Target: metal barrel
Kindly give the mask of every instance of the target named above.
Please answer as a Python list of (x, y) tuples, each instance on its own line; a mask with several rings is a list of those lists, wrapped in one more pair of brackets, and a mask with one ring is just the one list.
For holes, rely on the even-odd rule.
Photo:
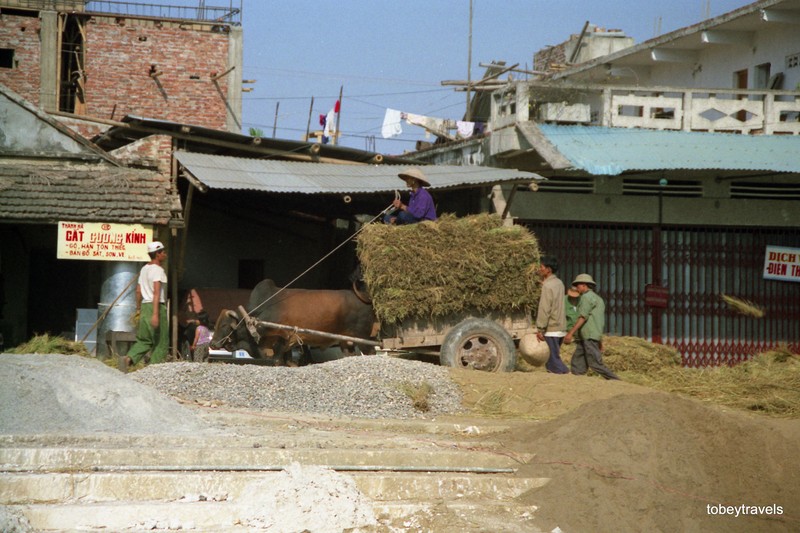
[(136, 280), (141, 264), (134, 262), (107, 262), (103, 268), (103, 280), (100, 297), (101, 301), (98, 305), (98, 316), (103, 318), (98, 327), (97, 346), (97, 356), (105, 358), (111, 355), (106, 340), (106, 333), (112, 331), (135, 332), (136, 328), (131, 321), (131, 316), (135, 313), (136, 303), (135, 297), (136, 291)]

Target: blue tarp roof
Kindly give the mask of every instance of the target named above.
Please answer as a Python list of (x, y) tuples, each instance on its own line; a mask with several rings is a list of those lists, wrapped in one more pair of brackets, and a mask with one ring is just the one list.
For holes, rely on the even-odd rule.
[(778, 135), (740, 135), (736, 134), (611, 128), (592, 126), (571, 126), (540, 124), (539, 129), (558, 151), (578, 169), (594, 175), (617, 175), (627, 171), (670, 170), (684, 169), (703, 170), (740, 170), (786, 172), (800, 172), (800, 136)]

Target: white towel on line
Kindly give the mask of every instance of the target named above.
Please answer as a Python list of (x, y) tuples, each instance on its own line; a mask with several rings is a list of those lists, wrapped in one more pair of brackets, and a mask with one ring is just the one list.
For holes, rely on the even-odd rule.
[(401, 111), (388, 108), (387, 107), (382, 127), (382, 136), (384, 139), (397, 136), (402, 134), (401, 117)]
[(471, 137), (474, 131), (475, 122), (458, 121), (456, 122), (458, 135), (464, 138)]

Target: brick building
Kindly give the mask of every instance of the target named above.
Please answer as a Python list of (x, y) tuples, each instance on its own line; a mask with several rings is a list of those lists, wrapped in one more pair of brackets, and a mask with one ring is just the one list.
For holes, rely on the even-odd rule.
[[(181, 226), (181, 201), (167, 174), (127, 167), (79, 135), (0, 84), (0, 333), (5, 349), (17, 345), (36, 333), (69, 334), (75, 323), (77, 309), (95, 309), (94, 321), (103, 302), (112, 301), (103, 295), (114, 286), (112, 300), (119, 291), (114, 279), (131, 279), (146, 258), (133, 249), (119, 255), (115, 246), (108, 246), (102, 254), (94, 255), (92, 242), (89, 227), (99, 227), (108, 236), (135, 228), (150, 231), (153, 236), (168, 242), (172, 229)], [(86, 230), (84, 247), (84, 234), (64, 248), (60, 236), (62, 227), (79, 227)], [(126, 308), (121, 305), (107, 315), (112, 318)], [(104, 324), (95, 333), (100, 339)], [(126, 299), (133, 302), (133, 292)]]
[[(0, 0), (0, 82), (30, 102), (50, 113), (74, 115), (97, 120), (119, 120), (127, 114), (164, 119), (238, 132), (241, 126), (242, 35), (239, 9), (203, 6), (194, 8), (126, 2), (87, 2), (76, 0)], [(89, 136), (98, 132), (99, 127), (67, 117), (64, 121)]]
[[(15, 257), (0, 264), (0, 330), (8, 347), (38, 332), (67, 333), (75, 324), (75, 309), (104, 307), (109, 292), (119, 292), (113, 280), (134, 276), (140, 266), (135, 260), (73, 261), (57, 256), (57, 230), (63, 221), (109, 226), (138, 224), (171, 245), (181, 224), (181, 203), (171, 166), (173, 138), (155, 134), (124, 147), (111, 157), (86, 141), (121, 123), (126, 116), (144, 116), (152, 120), (171, 121), (238, 133), (241, 128), (242, 42), (241, 11), (225, 0), (226, 7), (213, 7), (200, 0), (192, 7), (169, 5), (178, 3), (65, 0), (0, 0), (0, 170), (7, 185), (0, 193), (0, 258)], [(58, 147), (65, 143), (77, 147), (65, 154)], [(61, 291), (56, 307), (47, 294)], [(146, 208), (144, 213), (132, 210), (132, 206)], [(124, 307), (127, 296), (116, 307)]]

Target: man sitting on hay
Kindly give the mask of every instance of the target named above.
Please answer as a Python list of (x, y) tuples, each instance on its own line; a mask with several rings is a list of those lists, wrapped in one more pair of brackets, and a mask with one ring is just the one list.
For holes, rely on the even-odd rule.
[(437, 217), (433, 199), (430, 194), (424, 187), (430, 187), (430, 183), (419, 168), (410, 168), (400, 172), (398, 176), (403, 179), (411, 190), (408, 204), (403, 204), (401, 198), (396, 198), (393, 202), (394, 210), (385, 215), (384, 220), (385, 224), (412, 224), (427, 220), (436, 221)]

